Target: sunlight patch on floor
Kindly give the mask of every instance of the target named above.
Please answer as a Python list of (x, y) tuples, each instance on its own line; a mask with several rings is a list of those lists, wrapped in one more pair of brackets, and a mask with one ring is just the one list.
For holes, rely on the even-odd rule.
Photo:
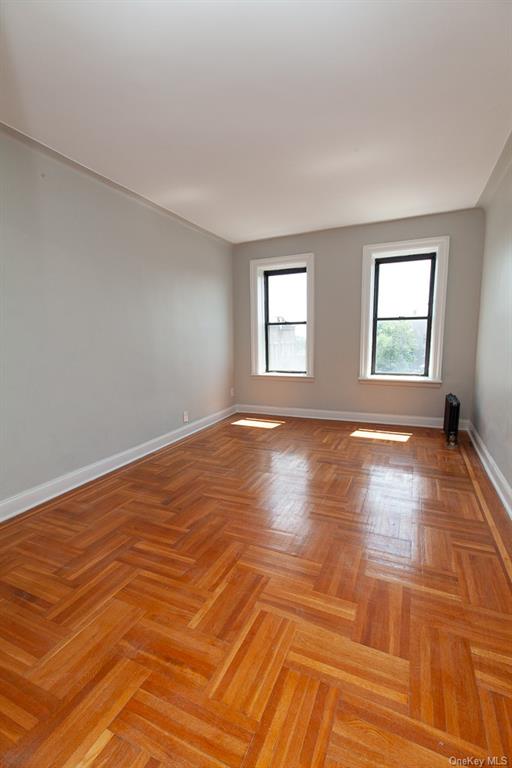
[(407, 442), (412, 435), (412, 433), (404, 433), (383, 431), (379, 430), (361, 429), (357, 429), (349, 435), (352, 437), (364, 438), (380, 440), (385, 440), (399, 442)]
[(247, 418), (243, 418), (231, 423), (234, 425), (260, 428), (265, 429), (273, 429), (279, 426), (285, 422), (279, 421), (271, 421), (260, 419)]

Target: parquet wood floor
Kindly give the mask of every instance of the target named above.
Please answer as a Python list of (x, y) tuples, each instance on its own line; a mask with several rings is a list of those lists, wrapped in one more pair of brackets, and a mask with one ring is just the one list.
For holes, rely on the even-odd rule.
[(439, 430), (388, 428), (393, 432), (411, 432), (404, 443), (350, 436), (361, 425), (285, 418), (275, 430), (236, 426), (233, 418), (0, 526), (0, 751), (4, 768), (264, 768), (433, 768), (450, 766), (449, 758), (512, 757), (512, 601), (511, 526), (465, 434), (458, 449), (448, 451)]

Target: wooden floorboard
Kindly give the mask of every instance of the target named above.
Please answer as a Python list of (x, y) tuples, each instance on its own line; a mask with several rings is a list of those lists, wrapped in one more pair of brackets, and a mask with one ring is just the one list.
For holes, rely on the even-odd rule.
[[(6, 768), (334, 768), (449, 766), (449, 759), (512, 757), (512, 526), (465, 434), (457, 449), (447, 449), (439, 430), (282, 418), (274, 430), (235, 425), (232, 418), (0, 526), (0, 764)], [(410, 435), (405, 443), (375, 438), (385, 430)], [(367, 430), (368, 438), (351, 436), (358, 427)]]

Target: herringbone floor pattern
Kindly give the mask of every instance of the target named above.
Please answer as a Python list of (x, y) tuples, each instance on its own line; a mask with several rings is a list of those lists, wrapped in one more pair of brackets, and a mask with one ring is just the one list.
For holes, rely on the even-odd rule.
[(233, 425), (235, 417), (0, 527), (0, 750), (3, 766), (29, 768), (158, 768), (264, 768), (432, 768), (449, 766), (449, 758), (512, 756), (512, 609), (510, 525), (465, 436), (457, 450), (446, 450), (439, 430), (390, 428), (394, 432), (412, 432), (407, 443), (351, 437), (355, 424), (289, 419), (273, 430)]

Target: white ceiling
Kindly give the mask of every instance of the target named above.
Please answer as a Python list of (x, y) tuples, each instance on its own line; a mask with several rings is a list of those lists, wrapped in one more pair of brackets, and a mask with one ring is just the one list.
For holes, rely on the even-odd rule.
[(0, 120), (87, 167), (203, 227), (235, 241), (475, 206), (512, 127), (512, 3), (508, 0), (383, 1), (287, 0), (190, 1), (2, 0), (1, 82)]

